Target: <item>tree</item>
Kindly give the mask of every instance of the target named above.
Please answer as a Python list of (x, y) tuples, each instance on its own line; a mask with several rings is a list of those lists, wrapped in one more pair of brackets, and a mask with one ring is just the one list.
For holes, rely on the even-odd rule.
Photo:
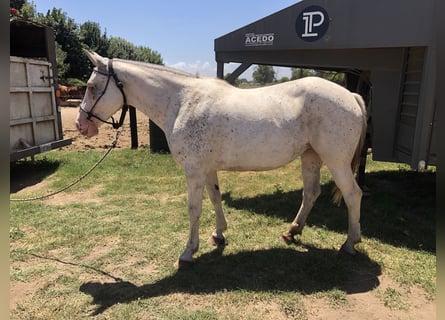
[(20, 11), (25, 3), (27, 3), (27, 0), (10, 0), (10, 8), (14, 8)]
[(56, 54), (57, 72), (58, 78), (63, 81), (66, 77), (67, 71), (69, 70), (69, 66), (65, 61), (67, 56), (66, 52), (62, 50), (61, 46), (57, 43), (56, 44)]
[(316, 76), (316, 71), (312, 69), (298, 68), (291, 68), (291, 80), (293, 80), (305, 77), (312, 76)]
[(80, 25), (79, 35), (81, 42), (85, 45), (91, 50), (96, 52), (101, 55), (107, 55), (109, 43), (109, 41), (107, 38), (106, 33), (102, 34), (99, 23), (88, 21)]
[(29, 19), (34, 19), (36, 15), (36, 9), (34, 4), (26, 3), (21, 7), (20, 12), (20, 16), (24, 19), (31, 20)]
[(341, 85), (344, 86), (346, 85), (345, 74), (341, 72), (333, 71), (320, 70), (317, 75), (323, 78)]
[(127, 59), (131, 60), (134, 55), (135, 48), (133, 44), (126, 40), (122, 38), (118, 37), (111, 37), (109, 40), (109, 45), (107, 55), (111, 58), (116, 58)]
[(287, 82), (291, 79), (288, 78), (290, 77), (285, 76), (281, 77), (278, 81), (280, 83)]
[[(36, 9), (34, 3), (28, 3), (27, 0), (10, 0), (10, 3), (11, 13), (20, 17), (27, 20), (34, 19), (36, 15)], [(16, 10), (13, 13), (12, 10)]]
[(147, 47), (141, 46), (136, 46), (128, 41), (122, 38), (118, 37), (111, 37), (109, 41), (108, 56), (114, 58), (118, 58), (136, 61), (147, 62), (157, 64), (163, 64), (163, 61), (161, 55)]
[(137, 46), (135, 51), (135, 55), (134, 60), (144, 62), (148, 62), (150, 63), (163, 65), (164, 64), (163, 60), (161, 56), (158, 52), (154, 51), (147, 47), (141, 46)]
[(344, 86), (345, 84), (345, 77), (344, 73), (340, 73), (336, 71), (318, 70), (312, 69), (296, 68), (292, 68), (292, 71), (291, 80), (293, 80), (305, 77), (311, 76), (315, 76), (323, 78), (337, 83)]
[(66, 13), (59, 9), (54, 8), (50, 11), (49, 9), (46, 15), (39, 14), (38, 21), (49, 26), (54, 30), (56, 42), (61, 46), (61, 48), (67, 55), (64, 62), (70, 66), (66, 73), (66, 78), (74, 78), (86, 80), (91, 72), (91, 71), (87, 58), (82, 51), (83, 46), (80, 39), (77, 25), (72, 18), (67, 17)]
[(56, 56), (58, 68), (58, 75), (61, 83), (65, 83), (69, 80), (77, 80), (86, 81), (91, 73), (92, 68), (87, 57), (83, 53), (82, 49), (85, 48), (91, 49), (101, 55), (111, 57), (154, 63), (155, 64), (164, 64), (161, 55), (147, 47), (141, 46), (136, 46), (123, 38), (115, 37), (108, 38), (105, 32), (102, 33), (99, 23), (88, 21), (79, 26), (73, 19), (60, 9), (55, 8), (48, 10), (46, 14), (36, 13), (36, 8), (33, 2), (30, 3), (26, 0), (10, 0), (11, 14), (13, 15), (17, 14), (26, 19), (32, 19), (53, 29), (56, 43)]
[(275, 81), (275, 72), (272, 66), (260, 65), (258, 65), (252, 74), (254, 81), (258, 83), (263, 84), (271, 83)]

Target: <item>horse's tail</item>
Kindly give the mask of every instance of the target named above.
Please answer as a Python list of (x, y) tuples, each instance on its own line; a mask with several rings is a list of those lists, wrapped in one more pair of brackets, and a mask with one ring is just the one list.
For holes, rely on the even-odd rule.
[[(357, 146), (351, 163), (351, 167), (354, 174), (357, 172), (360, 165), (362, 151), (365, 141), (367, 129), (367, 123), (366, 106), (364, 101), (361, 95), (354, 93), (352, 93), (354, 97), (361, 109), (362, 115), (362, 129), (359, 141)], [(334, 184), (333, 195), (333, 203), (339, 206), (341, 203), (342, 198), (342, 194), (339, 188)]]

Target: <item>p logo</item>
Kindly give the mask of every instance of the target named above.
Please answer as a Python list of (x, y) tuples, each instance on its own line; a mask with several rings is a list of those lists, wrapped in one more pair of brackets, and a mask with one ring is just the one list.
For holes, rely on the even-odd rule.
[(296, 31), (299, 37), (304, 41), (312, 42), (318, 40), (324, 36), (327, 31), (329, 27), (329, 16), (326, 10), (319, 6), (310, 6), (302, 10), (298, 16), (296, 22)]

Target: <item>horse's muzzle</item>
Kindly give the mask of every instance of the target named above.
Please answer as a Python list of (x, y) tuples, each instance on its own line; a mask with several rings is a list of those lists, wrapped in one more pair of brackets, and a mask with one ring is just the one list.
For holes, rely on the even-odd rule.
[(98, 134), (98, 128), (96, 124), (93, 120), (87, 119), (84, 115), (80, 114), (79, 114), (76, 120), (76, 127), (81, 134), (88, 137), (89, 138), (94, 136)]

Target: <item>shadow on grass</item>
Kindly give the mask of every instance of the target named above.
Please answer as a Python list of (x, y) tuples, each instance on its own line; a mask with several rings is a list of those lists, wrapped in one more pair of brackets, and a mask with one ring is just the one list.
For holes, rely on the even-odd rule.
[(93, 304), (99, 305), (92, 315), (100, 314), (113, 305), (120, 303), (128, 303), (135, 300), (167, 295), (173, 293), (210, 294), (222, 291), (234, 291), (243, 290), (255, 292), (298, 292), (305, 294), (327, 291), (336, 288), (349, 293), (368, 292), (379, 285), (378, 277), (381, 273), (381, 267), (362, 253), (354, 257), (344, 256), (336, 251), (311, 247), (304, 247), (302, 251), (291, 247), (287, 249), (278, 248), (266, 250), (248, 251), (230, 255), (223, 255), (223, 248), (218, 248), (211, 252), (200, 256), (193, 267), (185, 270), (179, 270), (172, 275), (156, 282), (139, 286), (127, 281), (115, 281), (107, 283), (97, 282), (88, 282), (81, 285), (80, 291), (93, 297)]
[[(435, 252), (436, 248), (435, 223), (435, 178), (436, 174), (431, 172), (421, 173), (409, 171), (381, 171), (366, 174), (366, 184), (370, 191), (370, 196), (364, 197), (362, 201), (361, 219), (362, 235), (374, 238), (395, 246), (403, 246), (413, 249)], [(228, 207), (244, 210), (254, 213), (278, 217), (290, 223), (294, 219), (302, 199), (302, 190), (286, 192), (279, 190), (271, 194), (262, 194), (252, 197), (234, 198), (230, 192), (223, 194), (223, 200)], [(331, 197), (333, 182), (322, 185), (322, 193), (308, 217), (307, 225), (313, 225), (342, 233), (347, 234), (347, 211), (344, 201), (339, 208), (332, 204)]]
[(52, 161), (45, 159), (33, 161), (24, 160), (11, 164), (10, 173), (10, 193), (15, 193), (27, 187), (32, 186), (41, 182), (48, 176), (54, 173), (58, 168), (60, 164), (58, 161)]

